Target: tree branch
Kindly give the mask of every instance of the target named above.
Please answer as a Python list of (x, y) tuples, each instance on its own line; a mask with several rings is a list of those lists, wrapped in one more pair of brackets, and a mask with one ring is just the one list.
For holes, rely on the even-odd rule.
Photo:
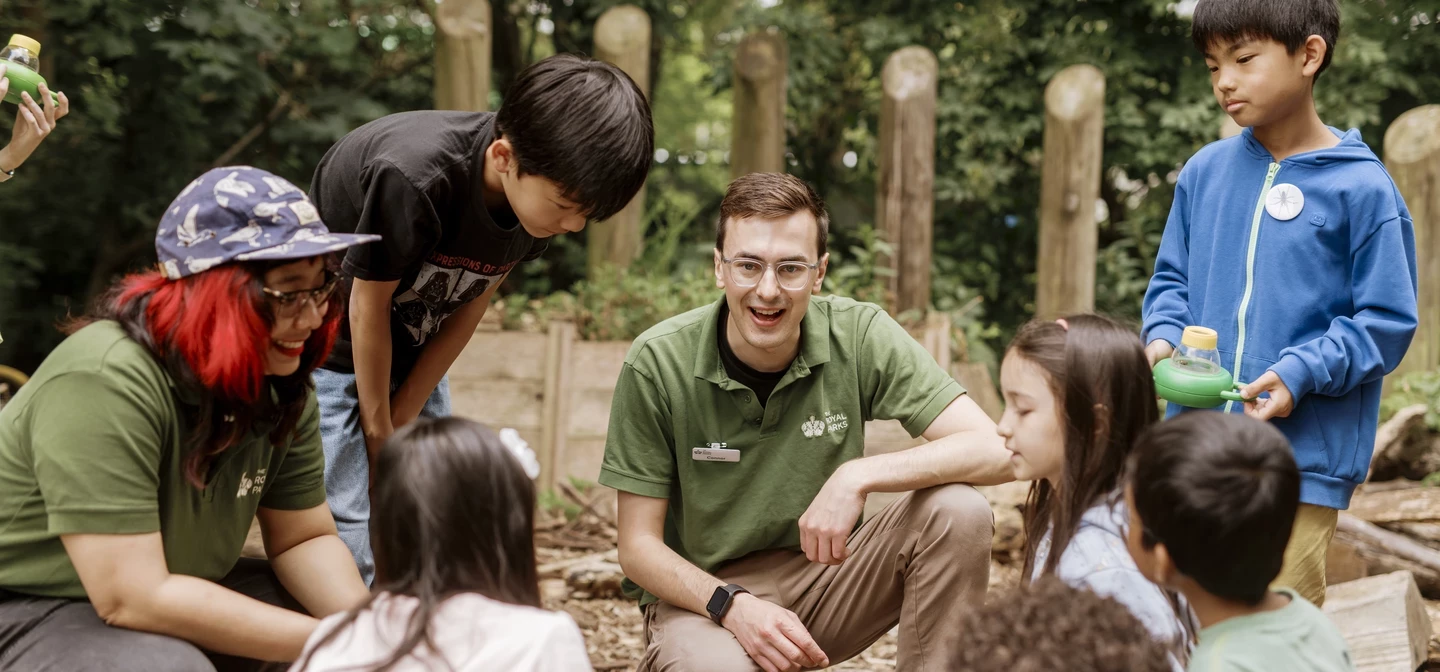
[(292, 97), (288, 90), (282, 90), (277, 102), (264, 119), (256, 124), (210, 165), (211, 169), (227, 165), (239, 154), (264, 133), (289, 107), (292, 101)]

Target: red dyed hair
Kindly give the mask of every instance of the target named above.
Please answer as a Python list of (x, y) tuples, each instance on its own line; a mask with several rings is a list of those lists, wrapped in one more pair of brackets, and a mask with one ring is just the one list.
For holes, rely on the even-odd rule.
[[(65, 331), (72, 332), (100, 318), (119, 321), (131, 337), (147, 347), (180, 387), (195, 392), (201, 398), (185, 461), (186, 478), (197, 488), (203, 488), (209, 465), (216, 456), (242, 439), (261, 418), (279, 420), (270, 437), (277, 444), (292, 437), (311, 388), (310, 373), (326, 359), (339, 330), (341, 303), (332, 297), (322, 324), (311, 333), (302, 350), (300, 368), (290, 376), (266, 378), (265, 367), (275, 318), (262, 291), (264, 271), (292, 261), (262, 265), (235, 264), (222, 266), (177, 280), (170, 280), (159, 270), (127, 275), (114, 286), (91, 316), (70, 323)], [(279, 404), (266, 393), (273, 387)]]

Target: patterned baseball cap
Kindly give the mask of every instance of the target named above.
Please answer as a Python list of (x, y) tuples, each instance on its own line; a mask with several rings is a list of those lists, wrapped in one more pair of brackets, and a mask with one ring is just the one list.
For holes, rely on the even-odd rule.
[(263, 170), (246, 165), (212, 169), (190, 183), (168, 207), (160, 222), (156, 237), (157, 255), (168, 279), (178, 279), (199, 273), (219, 265), (236, 261), (302, 259), (340, 250), (381, 239), (379, 235), (330, 233), (320, 218), (318, 211), (304, 193), (290, 182)]

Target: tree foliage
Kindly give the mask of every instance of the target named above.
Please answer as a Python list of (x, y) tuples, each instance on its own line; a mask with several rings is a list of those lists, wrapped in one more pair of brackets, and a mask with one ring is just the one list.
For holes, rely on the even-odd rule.
[[(873, 223), (881, 68), (890, 52), (915, 43), (933, 50), (940, 62), (935, 193), (935, 301), (938, 309), (966, 309), (972, 336), (995, 348), (1033, 309), (1044, 83), (1069, 64), (1092, 63), (1107, 75), (1102, 223), (1097, 289), (1099, 309), (1135, 318), (1170, 201), (1177, 167), (1218, 133), (1221, 119), (1203, 63), (1188, 42), (1188, 20), (1163, 0), (973, 0), (966, 2), (847, 0), (635, 0), (652, 17), (652, 91), (659, 155), (650, 179), (649, 222), (655, 238), (679, 241), (669, 277), (694, 278), (707, 263), (715, 213), (728, 175), (730, 79), (734, 46), (746, 30), (773, 29), (787, 37), (790, 55), (786, 138), (791, 171), (815, 183), (830, 202), (835, 222), (832, 276), (846, 289), (875, 287)], [(44, 75), (74, 100), (75, 111), (0, 194), (0, 361), (31, 369), (59, 339), (52, 323), (88, 300), (118, 273), (153, 263), (152, 231), (162, 209), (186, 182), (210, 166), (240, 163), (262, 166), (304, 185), (323, 152), (346, 131), (383, 114), (432, 106), (434, 31), (432, 0), (0, 0), (0, 34), (27, 33), (43, 41)], [(1316, 97), (1323, 118), (1341, 128), (1357, 126), (1378, 153), (1384, 127), (1398, 115), (1424, 102), (1440, 102), (1440, 37), (1433, 3), (1392, 0), (1342, 0), (1344, 27), (1333, 67), (1321, 78)], [(494, 0), (494, 104), (520, 67), (556, 51), (590, 53), (595, 20), (618, 0)], [(535, 297), (574, 287), (584, 274), (584, 236), (558, 238), (545, 259), (512, 276), (505, 290)], [(14, 107), (0, 107), (0, 136), (7, 136)], [(590, 280), (585, 297), (617, 296)]]

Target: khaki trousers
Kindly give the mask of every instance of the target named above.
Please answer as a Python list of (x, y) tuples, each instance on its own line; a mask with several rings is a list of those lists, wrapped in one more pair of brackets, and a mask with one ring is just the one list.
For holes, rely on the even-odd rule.
[(1272, 583), (1272, 587), (1289, 587), (1316, 606), (1323, 606), (1326, 589), (1326, 561), (1328, 548), (1335, 533), (1339, 514), (1336, 509), (1307, 504), (1299, 504), (1290, 539), (1285, 550), (1281, 572)]
[[(986, 499), (971, 486), (953, 484), (907, 493), (866, 522), (848, 540), (849, 557), (837, 567), (808, 562), (803, 553), (786, 550), (757, 552), (722, 566), (714, 573), (719, 579), (742, 586), (754, 595), (795, 612), (833, 665), (858, 655), (898, 623), (898, 670), (924, 672), (949, 670), (961, 633), (957, 623), (965, 605), (981, 606), (988, 584), (993, 515)], [(646, 650), (638, 668), (642, 672), (747, 672), (760, 670), (729, 631), (712, 622), (709, 618), (660, 601), (647, 607), (644, 620)]]

